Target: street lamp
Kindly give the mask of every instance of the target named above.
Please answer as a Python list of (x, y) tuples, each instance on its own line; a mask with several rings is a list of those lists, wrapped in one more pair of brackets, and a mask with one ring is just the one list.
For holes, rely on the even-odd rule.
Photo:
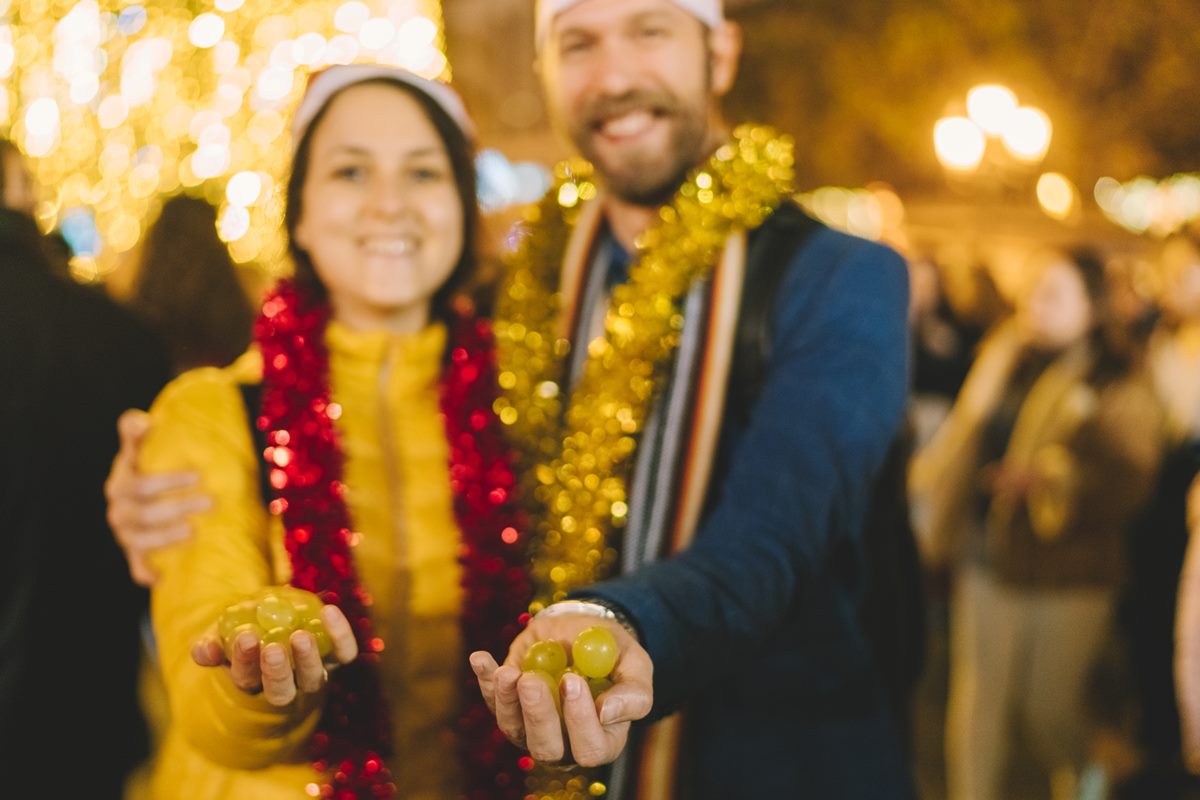
[[(935, 151), (941, 164), (954, 172), (973, 172), (986, 164), (1004, 170), (1012, 160), (1027, 165), (1040, 163), (1048, 151), (1053, 129), (1048, 115), (1040, 109), (1030, 106), (1021, 106), (1016, 95), (1011, 89), (999, 84), (986, 84), (975, 87), (968, 92), (966, 100), (967, 116), (949, 116), (938, 121), (934, 128)], [(997, 141), (1003, 148), (992, 146)]]

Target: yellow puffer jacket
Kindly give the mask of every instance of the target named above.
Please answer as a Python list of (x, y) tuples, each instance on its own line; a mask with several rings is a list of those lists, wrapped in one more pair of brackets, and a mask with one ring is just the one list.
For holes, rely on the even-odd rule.
[[(167, 387), (153, 406), (154, 428), (142, 452), (146, 471), (198, 470), (215, 508), (193, 519), (194, 538), (160, 553), (154, 564), (161, 576), (152, 594), (152, 615), (173, 719), (153, 776), (153, 797), (169, 800), (302, 798), (319, 776), (305, 761), (305, 745), (317, 725), (322, 697), (309, 696), (282, 710), (235, 689), (226, 669), (204, 669), (193, 664), (189, 649), (227, 606), (265, 586), (287, 583), (291, 572), (279, 520), (268, 515), (260, 499), (258, 463), (239, 384), (261, 380), (261, 358), (253, 351), (225, 370), (201, 369), (183, 375)], [(343, 407), (337, 427), (346, 456), (347, 500), (354, 530), (363, 534), (354, 552), (361, 579), (373, 599), (372, 616), (385, 645), (381, 670), (394, 726), (397, 757), (389, 761), (402, 797), (421, 800), (453, 796), (458, 783), (453, 724), (458, 702), (460, 575), (457, 559), (460, 537), (454, 519), (447, 467), (448, 455), (436, 390), (446, 332), (436, 325), (412, 337), (356, 333), (334, 323), (328, 329), (333, 400)]]

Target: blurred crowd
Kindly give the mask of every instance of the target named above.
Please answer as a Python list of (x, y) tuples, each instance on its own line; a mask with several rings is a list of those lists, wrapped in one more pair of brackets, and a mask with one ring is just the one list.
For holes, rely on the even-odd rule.
[[(952, 269), (920, 257), (911, 262), (914, 377), (911, 414), (918, 442), (909, 480), (913, 524), (932, 591), (932, 630), (947, 638), (948, 698), (944, 742), (946, 797), (974, 799), (1027, 796), (1014, 774), (1019, 761), (1054, 798), (1177, 798), (1199, 796), (1186, 767), (1196, 743), (1195, 588), (1179, 581), (1189, 540), (1188, 494), (1200, 463), (1200, 240), (1184, 231), (1133, 256), (1083, 247), (1035, 250), (1026, 256), (1006, 295), (985, 263)], [(1177, 633), (1176, 602), (1184, 611)]]

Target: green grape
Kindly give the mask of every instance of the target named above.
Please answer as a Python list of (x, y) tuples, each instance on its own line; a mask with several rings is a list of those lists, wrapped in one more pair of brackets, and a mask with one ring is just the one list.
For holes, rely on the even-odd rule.
[(230, 635), (224, 642), (225, 650), (227, 659), (232, 661), (233, 655), (233, 646), (239, 636), (244, 632), (248, 631), (254, 634), (256, 640), (261, 643), (262, 638), (265, 632), (261, 626), (253, 622), (240, 625), (233, 630)]
[(319, 654), (323, 660), (330, 656), (333, 650), (332, 641), (326, 630), (324, 625), (320, 619), (313, 618), (305, 621), (303, 628), (312, 634), (315, 638)]
[(539, 670), (545, 672), (552, 677), (560, 675), (567, 666), (567, 652), (560, 642), (553, 640), (537, 641), (529, 648), (522, 661), (522, 670), (527, 672)]
[(587, 678), (587, 682), (593, 699), (597, 698), (612, 687), (613, 682), (607, 678)]
[(273, 592), (266, 595), (259, 600), (257, 611), (258, 622), (264, 629), (284, 628), (290, 631), (294, 629), (296, 624), (297, 614), (291, 603), (279, 594)]
[(257, 623), (257, 604), (253, 601), (243, 601), (225, 609), (218, 621), (218, 634), (224, 643), (232, 637), (235, 630), (242, 625), (253, 623)]
[(613, 635), (607, 628), (595, 626), (582, 631), (576, 638), (572, 646), (573, 664), (581, 674), (589, 678), (604, 678), (611, 674), (618, 658), (618, 645)]
[(266, 631), (262, 636), (260, 640), (261, 646), (265, 647), (269, 644), (276, 643), (283, 646), (290, 652), (290, 637), (292, 630), (288, 628), (280, 626)]
[(291, 604), (297, 616), (302, 619), (317, 617), (323, 604), (319, 597), (315, 594), (299, 588), (290, 586), (283, 586), (276, 593)]
[(538, 669), (526, 670), (525, 674), (536, 676), (540, 680), (544, 682), (548, 688), (555, 705), (556, 710), (561, 714), (561, 697), (558, 686), (558, 680), (550, 673), (544, 670)]

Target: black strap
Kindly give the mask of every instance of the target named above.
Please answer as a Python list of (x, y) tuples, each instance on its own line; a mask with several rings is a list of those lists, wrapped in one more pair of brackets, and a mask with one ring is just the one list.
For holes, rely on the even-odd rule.
[(765, 381), (773, 331), (774, 303), (784, 276), (795, 255), (823, 225), (791, 202), (782, 205), (750, 236), (741, 304), (735, 336), (726, 411), (742, 422), (746, 421)]
[(261, 403), (262, 389), (261, 384), (239, 384), (244, 404), (250, 431), (254, 445), (256, 462), (258, 466), (260, 497), (265, 507), (269, 505), (273, 497), (273, 492), (269, 478), (269, 472), (263, 453), (268, 445), (265, 431), (258, 427), (257, 420), (261, 412)]

